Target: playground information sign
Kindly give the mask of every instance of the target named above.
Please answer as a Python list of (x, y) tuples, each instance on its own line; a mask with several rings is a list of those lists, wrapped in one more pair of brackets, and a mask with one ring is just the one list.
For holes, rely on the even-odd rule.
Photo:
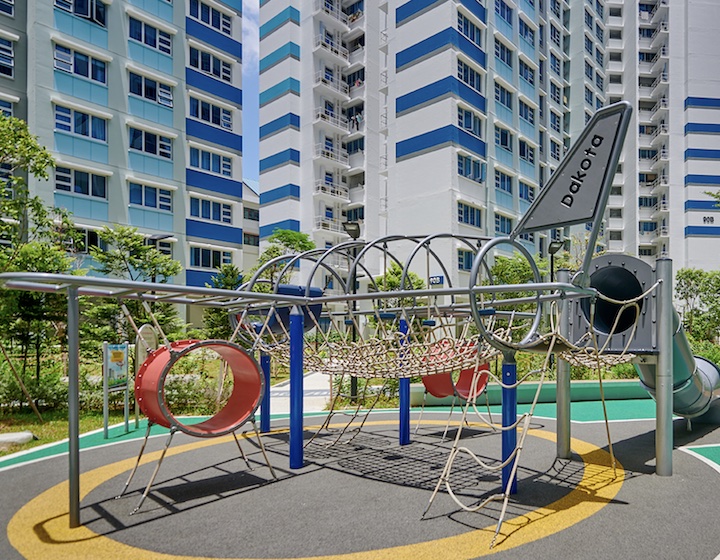
[(124, 390), (128, 383), (128, 352), (129, 346), (127, 342), (120, 344), (106, 344), (104, 350), (104, 360), (105, 364), (104, 371), (107, 381), (108, 391)]

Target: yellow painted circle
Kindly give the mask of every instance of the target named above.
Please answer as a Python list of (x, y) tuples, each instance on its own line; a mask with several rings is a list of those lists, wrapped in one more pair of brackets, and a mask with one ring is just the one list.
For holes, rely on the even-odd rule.
[[(596, 446), (573, 438), (570, 445), (584, 462), (583, 477), (572, 491), (557, 501), (503, 522), (500, 533), (493, 548), (489, 548), (495, 532), (495, 525), (454, 536), (391, 548), (324, 556), (314, 556), (312, 560), (433, 560), (444, 557), (452, 549), (454, 558), (475, 558), (511, 549), (559, 532), (598, 512), (616, 496), (622, 485), (625, 474), (619, 463), (613, 470), (609, 453)], [(85, 527), (70, 528), (67, 508), (68, 482), (64, 482), (49, 489), (31, 500), (14, 515), (7, 527), (9, 542), (28, 560), (76, 560), (85, 559), (100, 560), (121, 558), (125, 560), (211, 560), (207, 557), (171, 555), (137, 548), (98, 534)], [(98, 486), (132, 468), (136, 458), (130, 458), (82, 474), (80, 479), (81, 499)], [(230, 437), (201, 440), (169, 449), (167, 455), (174, 455), (231, 441)], [(540, 430), (530, 430), (528, 435), (554, 441), (556, 435)], [(160, 455), (159, 451), (145, 455), (142, 462), (156, 461)], [(365, 425), (388, 425), (387, 421), (374, 421)], [(280, 433), (288, 430), (279, 430), (272, 433)]]

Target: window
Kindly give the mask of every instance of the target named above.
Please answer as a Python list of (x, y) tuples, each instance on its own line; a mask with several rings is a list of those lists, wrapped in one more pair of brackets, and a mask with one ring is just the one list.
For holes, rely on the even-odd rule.
[(458, 59), (458, 78), (469, 86), (477, 91), (482, 93), (482, 76), (464, 62)]
[(550, 65), (551, 71), (557, 75), (558, 76), (560, 76), (561, 68), (560, 61), (558, 57), (552, 53), (550, 55)]
[(207, 150), (191, 147), (190, 150), (190, 166), (194, 168), (200, 169), (228, 177), (232, 177), (232, 158), (228, 156), (223, 156)]
[(604, 42), (604, 31), (602, 27), (598, 24), (596, 24), (595, 29), (595, 34), (597, 38), (600, 42)]
[(561, 119), (560, 115), (553, 111), (550, 111), (550, 124), (551, 128), (557, 132), (560, 132), (561, 128)]
[(228, 251), (222, 251), (205, 248), (195, 247), (190, 247), (190, 266), (196, 268), (215, 269), (219, 268), (224, 264), (232, 264), (232, 253)]
[(14, 45), (13, 41), (4, 38), (0, 38), (0, 74), (11, 77), (14, 77)]
[(495, 100), (500, 104), (512, 110), (513, 94), (503, 87), (503, 86), (496, 82), (495, 85)]
[(167, 107), (173, 107), (173, 90), (171, 86), (157, 81), (153, 79), (131, 72), (129, 74), (129, 87), (130, 93)]
[(465, 15), (458, 11), (458, 21), (457, 25), (458, 31), (478, 46), (482, 47), (482, 31), (468, 19)]
[(481, 209), (459, 202), (458, 203), (458, 222), (461, 223), (477, 227), (481, 227)]
[(533, 29), (521, 18), (519, 20), (519, 33), (520, 37), (524, 39), (529, 43), (534, 46), (535, 38), (535, 33)]
[(534, 147), (530, 146), (526, 141), (520, 139), (519, 144), (519, 158), (533, 165), (535, 161), (535, 151)]
[(560, 88), (556, 84), (551, 82), (550, 87), (550, 96), (552, 100), (556, 103), (560, 104)]
[(95, 174), (85, 171), (78, 170), (58, 165), (55, 169), (55, 189), (59, 191), (63, 191), (96, 198), (106, 199), (107, 193), (107, 176)]
[(0, 113), (1, 113), (6, 116), (13, 116), (14, 109), (13, 104), (12, 102), (0, 99)]
[(458, 107), (458, 126), (463, 129), (480, 138), (482, 138), (482, 120), (477, 114), (472, 111)]
[(520, 239), (531, 243), (534, 243), (535, 239), (535, 235), (534, 233), (530, 233), (524, 232), (526, 233), (521, 233), (519, 236)]
[(244, 219), (247, 219), (253, 221), (259, 221), (259, 211), (260, 210), (251, 208), (245, 207), (243, 209), (243, 215)]
[(210, 53), (191, 47), (190, 48), (190, 66), (204, 73), (215, 77), (227, 82), (232, 82), (232, 65), (228, 62), (221, 59)]
[(10, 16), (14, 16), (14, 0), (0, 0), (0, 13), (6, 14)]
[(512, 230), (512, 219), (508, 217), (495, 213), (495, 230), (496, 234), (502, 234), (509, 235)]
[(81, 76), (106, 85), (106, 62), (92, 57), (85, 54), (57, 44), (56, 43), (54, 53), (54, 67), (59, 70)]
[(228, 130), (232, 130), (233, 122), (233, 114), (231, 110), (218, 106), (206, 101), (195, 98), (190, 96), (190, 116), (198, 119), (221, 127)]
[(585, 25), (592, 31), (594, 19), (592, 13), (590, 12), (586, 9), (584, 13), (584, 17)]
[(527, 63), (522, 60), (519, 60), (519, 74), (521, 78), (522, 78), (531, 85), (534, 85), (535, 79), (535, 73), (534, 69), (530, 67)]
[(172, 190), (146, 185), (134, 182), (129, 182), (129, 200), (130, 204), (144, 206), (150, 208), (156, 208), (163, 211), (172, 212)]
[(259, 246), (260, 242), (260, 236), (243, 232), (243, 244), (253, 246)]
[(457, 158), (458, 166), (458, 175), (465, 177), (480, 184), (484, 179), (483, 174), (484, 164), (478, 160), (469, 156), (458, 154)]
[(552, 24), (551, 23), (550, 30), (550, 36), (551, 40), (556, 46), (560, 47), (561, 45), (561, 32), (559, 28)]
[(603, 107), (603, 101), (598, 95), (595, 100), (595, 105), (596, 109), (599, 109)]
[(495, 142), (496, 146), (500, 147), (512, 152), (513, 146), (513, 140), (512, 135), (509, 130), (500, 127), (495, 125)]
[(589, 62), (586, 60), (584, 64), (584, 68), (585, 74), (586, 77), (592, 80), (594, 71), (593, 65)]
[(129, 130), (129, 145), (130, 149), (141, 151), (150, 154), (157, 155), (164, 158), (172, 159), (172, 138), (132, 127)]
[(458, 270), (465, 271), (470, 271), (473, 265), (475, 254), (471, 251), (461, 250), (459, 249), (457, 253), (458, 259)]
[(531, 203), (534, 201), (535, 195), (535, 187), (526, 183), (522, 181), (519, 181), (518, 191), (519, 193), (519, 198), (528, 202)]
[(623, 215), (623, 213), (622, 208), (610, 208), (608, 212), (609, 216), (609, 218), (616, 219), (622, 219)]
[(512, 68), (512, 50), (499, 40), (495, 37), (495, 56), (504, 63), (508, 66)]
[(107, 244), (99, 238), (98, 232), (93, 230), (76, 228), (75, 231), (76, 236), (70, 243), (68, 248), (75, 253), (89, 254), (91, 247), (96, 247), (106, 251)]
[(551, 0), (551, 9), (554, 15), (559, 18), (561, 14), (560, 11), (560, 0)]
[(596, 0), (595, 6), (598, 17), (602, 19), (604, 16), (604, 5), (599, 1), (601, 0)]
[(609, 241), (622, 241), (623, 237), (622, 231), (612, 231), (612, 230), (608, 232), (609, 236)]
[(592, 90), (590, 90), (586, 85), (584, 89), (584, 94), (585, 102), (590, 105), (592, 105), (594, 101), (594, 95)]
[(190, 16), (195, 19), (200, 21), (208, 25), (229, 36), (232, 36), (232, 17), (216, 9), (205, 3), (198, 0), (190, 0)]
[(495, 13), (502, 19), (512, 26), (513, 10), (502, 0), (495, 0)]
[(513, 181), (511, 176), (504, 173), (498, 170), (495, 170), (495, 187), (500, 190), (511, 194), (513, 193), (512, 184)]
[(82, 18), (93, 22), (102, 27), (106, 27), (106, 7), (102, 0), (55, 0), (54, 6)]
[(604, 53), (598, 48), (595, 53), (596, 62), (601, 66), (604, 66)]
[(620, 7), (611, 7), (609, 10), (609, 15), (612, 17), (622, 17), (622, 8)]
[(622, 52), (610, 52), (609, 55), (609, 60), (615, 62), (622, 62)]
[(584, 44), (585, 50), (588, 54), (592, 55), (593, 53), (593, 42), (591, 38), (585, 35), (584, 40)]
[(642, 196), (638, 198), (638, 206), (641, 208), (652, 208), (656, 206), (658, 201), (657, 197)]
[(129, 25), (129, 34), (130, 38), (160, 52), (170, 55), (172, 54), (172, 37), (169, 33), (130, 16)]
[(89, 137), (105, 142), (107, 141), (107, 121), (103, 118), (59, 105), (55, 105), (55, 130), (70, 132), (77, 135)]
[(190, 216), (223, 223), (232, 224), (232, 205), (224, 203), (190, 196)]
[(561, 152), (560, 148), (560, 144), (553, 140), (551, 140), (550, 144), (551, 144), (550, 148), (551, 156), (554, 160), (560, 160), (560, 156)]
[(519, 99), (519, 116), (524, 120), (530, 124), (533, 125), (535, 121), (535, 110), (523, 101)]
[(603, 76), (598, 73), (596, 73), (595, 80), (597, 88), (601, 91), (604, 89), (604, 80)]

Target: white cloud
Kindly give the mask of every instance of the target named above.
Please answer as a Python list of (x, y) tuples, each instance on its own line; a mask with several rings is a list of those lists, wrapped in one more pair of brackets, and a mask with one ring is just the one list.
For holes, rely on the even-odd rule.
[(243, 66), (252, 71), (256, 71), (258, 66), (259, 54), (259, 0), (243, 0)]

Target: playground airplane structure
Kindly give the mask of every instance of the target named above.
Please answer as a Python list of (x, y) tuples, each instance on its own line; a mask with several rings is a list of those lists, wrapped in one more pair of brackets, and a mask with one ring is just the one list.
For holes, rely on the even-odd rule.
[[(317, 445), (319, 440), (304, 440), (302, 400), (304, 372), (316, 371), (351, 381), (351, 397), (358, 397), (358, 379), (399, 380), (399, 445), (410, 444), (410, 379), (418, 377), (464, 400), (462, 419), (425, 514), (443, 485), (460, 507), (474, 512), (491, 500), (503, 501), (498, 532), (511, 494), (517, 492), (516, 475), (526, 434), (552, 354), (557, 357), (557, 457), (570, 458), (570, 366), (583, 365), (599, 369), (623, 361), (633, 361), (643, 385), (656, 398), (656, 473), (666, 476), (672, 475), (673, 414), (700, 421), (720, 422), (720, 370), (713, 363), (693, 356), (672, 303), (672, 260), (659, 258), (655, 267), (628, 255), (586, 255), (576, 275), (560, 270), (557, 281), (545, 282), (531, 254), (519, 239), (522, 234), (589, 222), (593, 224), (587, 247), (594, 248), (632, 110), (628, 103), (618, 103), (599, 110), (509, 237), (487, 238), (445, 234), (388, 236), (370, 241), (351, 240), (333, 247), (279, 257), (267, 263), (237, 291), (110, 279), (34, 273), (4, 273), (0, 279), (5, 288), (68, 293), (69, 406), (69, 507), (71, 528), (80, 526), (79, 457), (79, 296), (140, 300), (159, 333), (160, 349), (147, 348), (148, 357), (135, 378), (135, 397), (148, 421), (171, 429), (165, 448), (137, 508), (146, 497), (175, 432), (206, 438), (233, 433), (250, 421), (270, 471), (275, 478), (259, 434), (270, 431), (269, 375), (272, 359), (290, 370), (289, 468), (303, 467), (305, 445)], [(232, 395), (215, 415), (197, 424), (187, 424), (173, 415), (163, 389), (174, 365), (193, 352), (213, 352), (228, 364), (233, 383)], [(152, 301), (226, 310), (235, 331), (229, 340), (191, 340), (170, 342), (151, 313)], [(502, 436), (502, 457), (488, 465), (462, 444), (462, 427), (469, 412), (479, 413), (478, 400), (488, 382), (502, 386), (502, 422), (483, 415), (483, 421)], [(466, 506), (454, 494), (449, 480), (454, 461), (461, 452), (472, 457), (483, 471), (500, 472), (499, 492), (481, 503)], [(499, 252), (520, 254), (529, 264), (534, 281), (516, 285), (495, 284), (491, 272), (492, 259)], [(452, 285), (450, 271), (459, 248), (474, 256), (468, 286)], [(529, 412), (517, 415), (517, 386), (531, 375), (540, 380)], [(514, 355), (520, 351), (545, 354), (543, 368), (518, 377)], [(498, 378), (486, 367), (489, 360), (502, 357), (502, 374)], [(138, 334), (138, 344), (147, 344), (128, 311), (127, 320)], [(432, 286), (431, 277), (448, 278), (448, 285)], [(291, 283), (298, 270), (303, 271), (304, 285)], [(334, 402), (322, 430), (327, 430), (336, 406)], [(361, 415), (357, 404), (348, 427)], [(334, 442), (340, 442), (348, 430), (340, 430)], [(260, 431), (254, 424), (259, 409)]]

